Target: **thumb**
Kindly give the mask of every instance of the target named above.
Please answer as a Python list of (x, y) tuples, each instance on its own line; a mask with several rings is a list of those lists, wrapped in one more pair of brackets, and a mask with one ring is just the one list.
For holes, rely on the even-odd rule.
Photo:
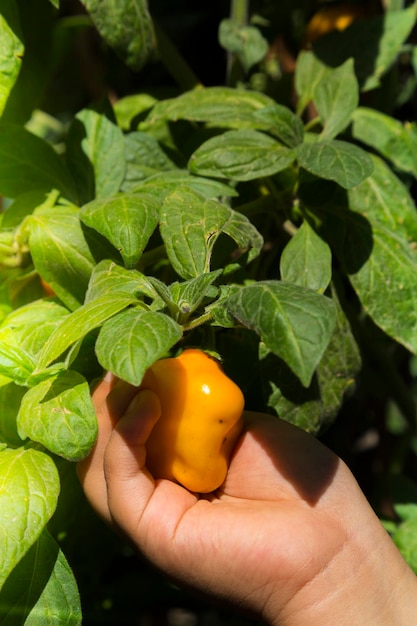
[[(149, 390), (143, 390), (138, 393), (132, 401), (123, 417), (119, 420), (112, 433), (104, 457), (104, 470), (106, 482), (108, 509), (112, 522), (154, 561), (159, 552), (169, 548), (175, 530), (186, 511), (196, 503), (198, 497), (181, 486), (169, 480), (159, 479), (157, 483), (146, 468), (146, 453), (145, 444), (154, 425), (162, 413), (159, 400), (155, 393)], [(148, 537), (152, 537), (146, 549), (145, 545)], [(158, 535), (158, 541), (154, 541), (156, 530)]]
[(125, 413), (117, 423), (110, 437), (104, 456), (104, 472), (106, 481), (108, 505), (111, 516), (116, 524), (123, 526), (125, 521), (140, 517), (153, 493), (155, 484), (152, 477), (145, 467), (146, 457), (145, 444), (154, 425), (161, 415), (161, 409), (159, 400), (156, 394), (149, 390), (138, 391), (129, 405)]
[(125, 480), (136, 477), (138, 472), (143, 470), (146, 457), (145, 444), (154, 425), (161, 415), (161, 409), (159, 400), (156, 394), (149, 390), (138, 391), (130, 403), (126, 411), (117, 423), (113, 431), (106, 449), (104, 460), (104, 466), (106, 479), (114, 477)]

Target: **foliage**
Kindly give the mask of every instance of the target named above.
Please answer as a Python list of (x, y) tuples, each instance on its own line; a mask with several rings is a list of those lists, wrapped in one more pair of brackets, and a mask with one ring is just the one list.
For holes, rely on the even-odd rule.
[[(98, 430), (89, 392), (106, 368), (135, 386), (156, 360), (192, 345), (221, 355), (227, 373), (244, 391), (247, 408), (270, 412), (325, 438), (355, 464), (354, 453), (366, 448), (383, 467), (376, 476), (357, 471), (400, 548), (416, 572), (416, 491), (386, 486), (385, 498), (377, 495), (386, 479), (407, 470), (412, 485), (416, 479), (416, 431), (414, 355), (417, 351), (417, 218), (415, 198), (417, 171), (417, 128), (414, 122), (417, 57), (413, 33), (417, 8), (412, 2), (370, 2), (345, 30), (332, 30), (310, 43), (305, 38), (309, 18), (323, 3), (305, 0), (277, 3), (233, 0), (229, 16), (215, 5), (191, 12), (181, 1), (174, 3), (120, 0), (116, 17), (111, 1), (4, 0), (0, 9), (0, 193), (3, 197), (0, 238), (0, 615), (3, 624), (59, 623), (81, 624), (81, 609), (77, 582), (84, 591), (84, 621), (117, 618), (126, 589), (109, 591), (116, 608), (93, 605), (102, 575), (127, 550), (90, 516), (75, 478), (74, 463), (88, 455)], [(188, 49), (180, 41), (213, 22), (215, 29)], [(392, 446), (389, 455), (367, 445), (369, 432)], [(74, 61), (86, 70), (74, 76)], [(203, 59), (215, 60), (209, 71)], [(46, 297), (44, 283), (55, 292)], [(138, 574), (142, 587), (147, 575)]]

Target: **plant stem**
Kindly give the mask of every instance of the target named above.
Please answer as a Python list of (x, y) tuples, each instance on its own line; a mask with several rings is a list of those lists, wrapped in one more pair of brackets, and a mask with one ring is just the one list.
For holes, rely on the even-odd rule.
[[(249, 14), (249, 0), (231, 0), (230, 19), (239, 27), (247, 26)], [(227, 69), (226, 84), (233, 87), (237, 82), (243, 78), (243, 69), (241, 66), (239, 61), (234, 53), (228, 50), (227, 57)]]
[(230, 16), (233, 21), (239, 26), (246, 26), (248, 22), (249, 10), (249, 0), (231, 0), (231, 12)]
[(307, 132), (311, 130), (313, 128), (321, 123), (321, 121), (320, 117), (317, 116), (310, 120), (305, 124), (304, 130)]
[(170, 74), (184, 91), (190, 90), (198, 86), (202, 86), (201, 82), (188, 64), (184, 59), (167, 35), (156, 21), (154, 21), (154, 27), (158, 50), (161, 60)]
[(211, 312), (207, 312), (195, 319), (190, 321), (188, 324), (184, 325), (183, 329), (184, 331), (188, 331), (198, 327), (199, 326), (210, 320), (212, 316)]

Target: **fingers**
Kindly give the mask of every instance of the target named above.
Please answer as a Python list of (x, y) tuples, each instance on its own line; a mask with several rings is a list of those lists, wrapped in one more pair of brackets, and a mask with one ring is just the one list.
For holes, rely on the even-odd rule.
[(113, 521), (120, 525), (124, 525), (125, 520), (136, 519), (141, 516), (141, 512), (146, 506), (154, 490), (155, 482), (145, 467), (146, 455), (145, 444), (155, 423), (159, 419), (161, 411), (159, 400), (155, 393), (147, 389), (138, 393), (133, 399), (122, 417), (117, 423), (106, 447), (103, 466), (106, 483), (108, 506)]
[(94, 447), (89, 457), (78, 464), (77, 472), (89, 501), (96, 510), (108, 523), (111, 519), (107, 502), (107, 490), (104, 472), (104, 454), (115, 425), (126, 411), (130, 403), (138, 391), (136, 387), (116, 378), (108, 373), (103, 380), (99, 383), (92, 394), (92, 398), (98, 421), (98, 436)]
[[(158, 397), (150, 390), (141, 390), (111, 376), (106, 376), (95, 389), (92, 397), (98, 420), (98, 437), (93, 450), (87, 459), (78, 464), (77, 471), (87, 497), (99, 515), (110, 525), (116, 526), (131, 538), (139, 548), (144, 548), (147, 542), (144, 538), (147, 534), (153, 538), (149, 541), (150, 547), (155, 545), (153, 531), (158, 528), (165, 542), (172, 536), (172, 529), (186, 510), (194, 504), (197, 498), (179, 485), (167, 480), (158, 481), (157, 485), (145, 467), (145, 443), (155, 423), (160, 416), (161, 409)], [(147, 509), (147, 521), (139, 527), (139, 523)]]
[(157, 395), (149, 390), (143, 390), (136, 395), (123, 416), (116, 425), (106, 448), (104, 458), (104, 469), (106, 481), (108, 508), (113, 524), (131, 539), (139, 549), (156, 563), (161, 556), (166, 567), (167, 557), (172, 548), (172, 538), (181, 519), (199, 498), (181, 486), (169, 480), (163, 479), (155, 481), (146, 468), (146, 455), (145, 444), (155, 423), (160, 418), (161, 408)]

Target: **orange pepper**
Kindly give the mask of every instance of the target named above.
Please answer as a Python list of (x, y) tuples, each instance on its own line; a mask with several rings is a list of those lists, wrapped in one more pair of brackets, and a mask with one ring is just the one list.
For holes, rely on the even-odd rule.
[(305, 34), (305, 41), (306, 45), (312, 43), (324, 35), (334, 30), (341, 31), (345, 29), (356, 20), (365, 16), (365, 10), (360, 6), (347, 2), (343, 2), (335, 5), (324, 6), (315, 13), (310, 20), (307, 26)]
[(238, 386), (224, 374), (217, 361), (199, 349), (187, 349), (178, 357), (159, 360), (147, 371), (141, 385), (142, 389), (151, 389), (158, 395), (161, 405), (161, 416), (154, 428), (146, 444), (146, 466), (155, 478), (165, 478), (176, 481), (193, 492), (208, 493), (218, 488), (225, 480), (231, 455), (243, 427), (242, 414), (244, 406), (244, 397)]

